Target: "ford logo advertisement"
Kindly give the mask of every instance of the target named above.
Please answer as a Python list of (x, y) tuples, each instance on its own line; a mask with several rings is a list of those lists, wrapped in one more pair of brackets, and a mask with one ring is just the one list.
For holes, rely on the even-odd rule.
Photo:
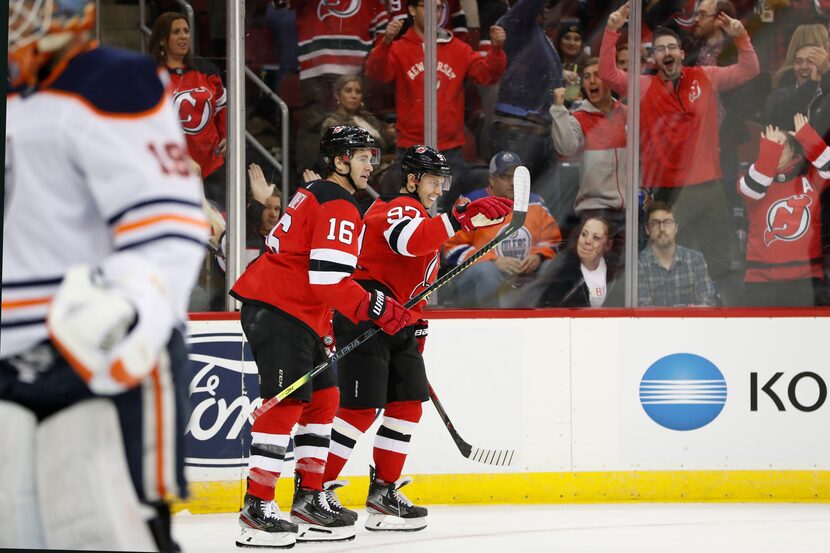
[[(251, 350), (240, 332), (193, 333), (188, 336), (191, 413), (186, 433), (187, 451), (186, 465), (198, 467), (246, 467), (250, 443), (250, 415), (260, 406), (258, 374)], [(287, 455), (286, 460), (293, 459), (293, 455)]]

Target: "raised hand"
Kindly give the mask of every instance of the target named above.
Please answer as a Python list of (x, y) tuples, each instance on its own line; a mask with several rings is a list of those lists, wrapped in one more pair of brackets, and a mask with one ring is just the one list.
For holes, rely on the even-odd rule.
[(251, 190), (254, 200), (264, 205), (267, 199), (272, 195), (276, 185), (267, 183), (263, 172), (260, 166), (255, 163), (251, 163), (248, 168), (248, 173)]
[(733, 38), (741, 37), (747, 34), (747, 32), (740, 20), (731, 18), (726, 13), (722, 12), (717, 15), (716, 25)]
[(813, 80), (818, 81), (830, 68), (830, 55), (827, 50), (821, 47), (811, 47), (808, 52), (808, 60), (814, 65), (816, 69), (811, 76)]
[(494, 47), (501, 48), (506, 40), (506, 31), (500, 26), (495, 25), (490, 27), (490, 35), (491, 45)]
[(303, 181), (305, 184), (313, 181), (322, 179), (320, 175), (314, 171), (310, 169), (305, 169), (302, 174)]
[(765, 129), (762, 133), (762, 138), (766, 139), (773, 142), (780, 144), (786, 144), (786, 136), (777, 126), (767, 125)]
[(560, 87), (553, 90), (553, 101), (554, 105), (560, 105), (558, 106), (564, 105), (565, 99), (565, 93), (566, 89), (564, 87)]
[(617, 31), (627, 22), (630, 10), (629, 2), (627, 2), (617, 10), (610, 14), (606, 27), (610, 30)]
[(404, 20), (392, 20), (387, 26), (385, 31), (384, 40), (385, 44), (391, 44), (397, 36), (404, 24)]
[(796, 113), (794, 116), (794, 125), (795, 133), (798, 133), (805, 125), (809, 124), (807, 117), (800, 113)]

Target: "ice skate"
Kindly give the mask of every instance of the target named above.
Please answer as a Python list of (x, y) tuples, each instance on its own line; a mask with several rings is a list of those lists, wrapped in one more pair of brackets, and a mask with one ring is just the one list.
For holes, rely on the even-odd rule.
[(240, 547), (292, 548), (297, 540), (298, 525), (280, 518), (280, 510), (274, 501), (266, 501), (246, 493), (244, 500), (244, 506), (240, 512), (239, 521), (241, 529), (240, 537), (236, 540), (236, 545)]
[(427, 527), (427, 509), (413, 504), (399, 489), (411, 482), (411, 478), (407, 477), (400, 479), (396, 482), (386, 483), (376, 480), (374, 467), (370, 467), (370, 485), (368, 497), (366, 503), (368, 518), (365, 524), (366, 529), (372, 531), (416, 531)]
[(354, 524), (356, 519), (335, 510), (330, 506), (327, 500), (327, 491), (319, 491), (298, 487), (295, 490), (293, 505), (291, 512), (291, 519), (299, 525), (297, 542), (346, 541), (354, 539), (355, 535), (355, 529)]
[(335, 490), (348, 484), (348, 482), (343, 480), (335, 480), (324, 483), (323, 488), (330, 508), (341, 515), (350, 518), (354, 521), (357, 521), (358, 517), (358, 513), (342, 506), (336, 493)]

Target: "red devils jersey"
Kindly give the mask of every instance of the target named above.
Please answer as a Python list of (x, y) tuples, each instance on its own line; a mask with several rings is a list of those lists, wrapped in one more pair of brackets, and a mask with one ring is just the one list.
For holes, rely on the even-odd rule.
[[(364, 218), (365, 232), (357, 270), (353, 277), (358, 280), (375, 280), (391, 290), (398, 301), (404, 303), (422, 291), (435, 281), (439, 265), (438, 251), (444, 241), (456, 233), (447, 214), (432, 218), (414, 194), (382, 195), (371, 205)], [(421, 311), (421, 303), (412, 310), (418, 315)]]
[(222, 154), (217, 152), (218, 143), (226, 136), (226, 109), (227, 98), (226, 91), (219, 76), (202, 72), (194, 69), (178, 69), (169, 69), (174, 106), (179, 116), (180, 125), (185, 134), (190, 156), (197, 162), (201, 169), (202, 177), (206, 177), (223, 165), (224, 161)]
[[(464, 145), (465, 78), (470, 77), (478, 85), (491, 85), (498, 82), (506, 67), (507, 59), (503, 48), (491, 48), (488, 54), (483, 57), (464, 42), (449, 35), (448, 37), (439, 37), (436, 48), (438, 89), (437, 94), (438, 149), (442, 151)], [(404, 148), (424, 142), (424, 124), (422, 116), (424, 99), (424, 43), (412, 27), (401, 38), (390, 45), (381, 40), (366, 59), (366, 76), (386, 83), (394, 82), (397, 114), (397, 148)]]
[(784, 170), (778, 170), (777, 166), (783, 146), (762, 138), (758, 159), (738, 182), (738, 189), (747, 204), (748, 230), (746, 282), (816, 278), (822, 278), (821, 257), (821, 240), (820, 194), (827, 187), (830, 176), (830, 149), (812, 127), (805, 125), (796, 135), (796, 139), (800, 142), (811, 165), (806, 171), (797, 172), (799, 164), (792, 164)]
[(325, 74), (358, 74), (362, 72), (365, 59), (376, 40), (383, 36), (389, 17), (386, 7), (382, 0), (295, 0), (291, 3), (297, 9), (297, 27), (299, 43), (300, 76), (301, 80)]
[(323, 180), (317, 180), (298, 190), (275, 227), (266, 239), (267, 251), (249, 266), (233, 286), (230, 294), (243, 302), (264, 304), (273, 307), (306, 324), (321, 337), (330, 333), (330, 312), (332, 307), (356, 323), (359, 319), (358, 306), (368, 293), (350, 278), (357, 262), (363, 226), (357, 204), (347, 191), (335, 183)]

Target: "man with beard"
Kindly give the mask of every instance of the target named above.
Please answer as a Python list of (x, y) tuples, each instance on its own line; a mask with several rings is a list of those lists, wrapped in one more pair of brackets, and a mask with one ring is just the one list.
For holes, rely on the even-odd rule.
[[(654, 34), (653, 56), (657, 74), (640, 77), (641, 115), (641, 139), (643, 171), (643, 186), (654, 198), (673, 206), (678, 221), (683, 231), (679, 241), (703, 252), (715, 280), (726, 278), (730, 270), (729, 247), (729, 215), (722, 186), (717, 117), (717, 92), (733, 88), (751, 79), (759, 73), (758, 61), (748, 35), (740, 21), (720, 12), (716, 24), (734, 40), (738, 50), (738, 63), (727, 67), (684, 67), (682, 63), (685, 56), (677, 34), (668, 29), (657, 29)], [(600, 52), (599, 75), (618, 94), (627, 93), (628, 75), (615, 66), (615, 53), (619, 30), (627, 20), (630, 7), (627, 3), (609, 16)]]
[(639, 256), (638, 271), (638, 297), (640, 306), (714, 306), (716, 302), (714, 285), (707, 272), (707, 266), (702, 254), (698, 251), (677, 245), (675, 241), (679, 226), (670, 206), (655, 200), (646, 210), (646, 233), (649, 237), (649, 243)]

